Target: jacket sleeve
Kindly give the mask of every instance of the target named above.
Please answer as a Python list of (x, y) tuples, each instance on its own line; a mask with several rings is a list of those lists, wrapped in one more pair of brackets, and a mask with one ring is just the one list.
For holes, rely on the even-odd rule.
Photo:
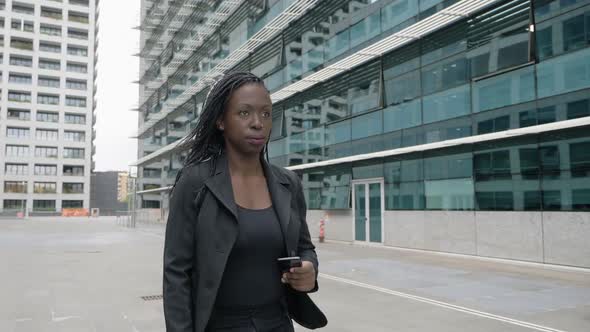
[(166, 228), (163, 263), (163, 298), (164, 312), (167, 332), (193, 332), (193, 295), (192, 277), (194, 266), (194, 236), (196, 221), (196, 208), (193, 203), (194, 194), (187, 171), (181, 176), (171, 194), (169, 208), (169, 213)]
[(298, 249), (298, 253), (302, 260), (310, 261), (314, 267), (316, 275), (315, 286), (309, 293), (318, 291), (318, 285), (317, 278), (319, 273), (318, 268), (319, 265), (316, 252), (315, 251), (315, 247), (312, 242), (306, 218), (307, 214), (307, 208), (302, 186), (300, 179), (294, 172), (292, 176), (296, 179), (295, 183), (296, 193), (296, 197), (299, 208), (299, 215), (302, 217), (299, 238)]

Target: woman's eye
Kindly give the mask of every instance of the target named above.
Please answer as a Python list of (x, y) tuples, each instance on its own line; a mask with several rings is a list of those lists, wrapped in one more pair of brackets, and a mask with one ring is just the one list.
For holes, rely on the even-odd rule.
[(269, 112), (263, 112), (263, 117), (265, 118), (269, 118), (271, 115), (271, 113)]
[(240, 111), (239, 114), (241, 116), (248, 116), (249, 112), (247, 111)]

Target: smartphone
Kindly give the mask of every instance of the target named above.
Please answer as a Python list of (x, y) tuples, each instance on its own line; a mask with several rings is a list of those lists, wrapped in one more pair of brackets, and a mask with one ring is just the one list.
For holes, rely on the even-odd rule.
[(288, 272), (291, 268), (296, 267), (300, 267), (303, 265), (299, 256), (294, 256), (292, 257), (288, 257), (278, 258), (278, 262), (281, 270), (283, 273)]

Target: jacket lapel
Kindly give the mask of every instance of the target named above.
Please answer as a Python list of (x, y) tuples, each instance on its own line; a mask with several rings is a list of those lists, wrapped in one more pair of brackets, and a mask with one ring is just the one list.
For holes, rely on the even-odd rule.
[[(277, 172), (273, 172), (271, 165), (261, 157), (261, 162), (266, 179), (272, 203), (277, 214), (287, 249), (287, 253), (290, 254), (288, 236), (288, 231), (291, 209), (291, 192), (289, 187), (290, 183), (288, 179), (283, 175)], [(211, 192), (234, 217), (237, 222), (238, 215), (231, 180), (227, 158), (224, 152), (218, 158), (215, 167), (214, 175), (205, 180), (205, 184)]]
[(290, 183), (282, 174), (273, 172), (272, 168), (268, 162), (261, 157), (261, 162), (265, 175), (272, 203), (278, 216), (285, 242), (288, 256), (291, 254), (289, 250), (288, 231), (291, 209), (291, 192), (288, 186)]
[(227, 159), (225, 153), (222, 153), (218, 158), (215, 167), (215, 171), (213, 175), (205, 180), (205, 184), (212, 193), (234, 217), (235, 221), (237, 221), (237, 206), (235, 202), (229, 169)]

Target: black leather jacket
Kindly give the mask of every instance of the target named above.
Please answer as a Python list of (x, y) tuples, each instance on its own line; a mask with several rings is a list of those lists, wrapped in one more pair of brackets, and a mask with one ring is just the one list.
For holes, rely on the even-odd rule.
[[(215, 164), (215, 171), (211, 173), (212, 163), (208, 161), (184, 169), (171, 195), (166, 230), (164, 253), (163, 289), (165, 321), (168, 332), (204, 332), (213, 309), (216, 293), (221, 281), (226, 262), (237, 236), (237, 207), (233, 197), (233, 193), (226, 155), (221, 154)], [(293, 172), (270, 164), (262, 160), (263, 167), (272, 201), (279, 219), (285, 240), (286, 252), (313, 263), (316, 271), (316, 286), (311, 292), (318, 291), (317, 279), (318, 263), (314, 245), (312, 244), (306, 220), (306, 206), (300, 180)], [(286, 295), (290, 316), (302, 326), (312, 329), (325, 326), (327, 321), (324, 315), (306, 294), (285, 286)]]

